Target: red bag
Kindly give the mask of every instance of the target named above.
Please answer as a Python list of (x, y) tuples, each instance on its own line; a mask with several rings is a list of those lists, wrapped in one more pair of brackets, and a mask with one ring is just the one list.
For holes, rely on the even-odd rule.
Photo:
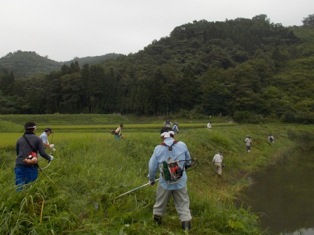
[(38, 162), (38, 157), (36, 152), (32, 152), (22, 161), (27, 165), (36, 165)]

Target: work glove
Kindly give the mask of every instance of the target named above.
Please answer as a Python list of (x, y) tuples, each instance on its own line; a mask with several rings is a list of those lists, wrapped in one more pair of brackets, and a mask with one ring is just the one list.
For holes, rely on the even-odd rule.
[(50, 156), (50, 160), (48, 162), (52, 161), (54, 158), (52, 155), (48, 155)]
[(151, 180), (149, 174), (147, 176), (148, 180), (149, 178), (149, 183), (150, 185), (154, 185), (155, 184), (155, 180)]
[(186, 170), (192, 166), (190, 165), (186, 165), (184, 166), (185, 170)]

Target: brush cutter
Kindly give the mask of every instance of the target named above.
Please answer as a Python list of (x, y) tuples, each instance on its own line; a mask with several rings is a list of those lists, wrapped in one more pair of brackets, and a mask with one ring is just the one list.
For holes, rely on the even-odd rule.
[[(43, 171), (43, 170), (48, 168), (51, 164), (52, 161), (48, 161), (48, 164), (43, 167), (39, 167), (39, 164), (38, 166), (42, 173)], [(55, 157), (51, 154), (53, 154), (55, 150), (54, 147), (51, 151), (51, 152), (52, 153), (48, 154), (54, 158)]]
[[(113, 200), (115, 200), (130, 193), (142, 188), (146, 186), (150, 185), (150, 182), (147, 183), (135, 188), (120, 195)], [(195, 168), (198, 164), (198, 161), (195, 159), (192, 159), (188, 161), (192, 161), (191, 162), (191, 163), (188, 168), (184, 169), (187, 170), (191, 170)], [(159, 178), (155, 180), (155, 182), (159, 181)], [(187, 160), (180, 160), (183, 161), (187, 161)]]

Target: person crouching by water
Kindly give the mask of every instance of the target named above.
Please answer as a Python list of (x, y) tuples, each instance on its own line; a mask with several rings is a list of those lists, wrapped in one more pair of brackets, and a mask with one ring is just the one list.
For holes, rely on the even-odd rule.
[(153, 207), (153, 217), (155, 222), (159, 225), (162, 223), (162, 218), (165, 213), (167, 205), (171, 197), (173, 197), (174, 204), (180, 219), (183, 230), (191, 230), (191, 219), (192, 219), (189, 207), (190, 205), (190, 201), (187, 188), (187, 175), (185, 170), (191, 165), (191, 157), (186, 144), (181, 141), (176, 141), (174, 138), (174, 133), (171, 129), (171, 127), (164, 127), (161, 131), (161, 137), (163, 142), (159, 145), (156, 146), (148, 164), (149, 170), (149, 184), (154, 186), (156, 173), (158, 168), (161, 173), (156, 195), (156, 201)]
[(219, 153), (215, 154), (212, 160), (212, 163), (215, 165), (216, 169), (216, 173), (220, 176), (222, 175), (223, 161), (223, 156), (221, 152), (217, 152)]
[(23, 189), (24, 185), (34, 181), (38, 178), (38, 157), (37, 152), (49, 162), (53, 160), (53, 156), (49, 155), (45, 152), (45, 148), (41, 139), (35, 134), (36, 126), (35, 122), (27, 122), (24, 126), (25, 131), (22, 137), (19, 138), (16, 143), (16, 155), (17, 155), (14, 169), (15, 175), (15, 183), (17, 187), (17, 191), (21, 191)]
[(122, 130), (124, 126), (123, 124), (120, 124), (118, 128), (115, 129), (114, 134), (115, 139), (119, 140), (122, 139), (123, 139)]

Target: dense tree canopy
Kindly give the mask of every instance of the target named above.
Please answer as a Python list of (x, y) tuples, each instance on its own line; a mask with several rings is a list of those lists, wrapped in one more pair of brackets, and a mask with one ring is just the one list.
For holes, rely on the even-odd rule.
[(304, 26), (300, 27), (286, 28), (279, 24), (271, 24), (266, 15), (259, 15), (249, 19), (241, 18), (219, 22), (196, 21), (176, 27), (169, 36), (154, 41), (138, 53), (119, 57), (94, 65), (85, 64), (81, 66), (77, 61), (63, 65), (59, 71), (52, 72), (44, 76), (15, 81), (14, 74), (5, 69), (0, 76), (0, 113), (132, 113), (153, 115), (168, 114), (189, 111), (207, 115), (226, 115), (233, 116), (235, 120), (260, 121), (265, 117), (280, 118), (285, 121), (314, 123), (314, 100), (313, 96), (314, 86), (314, 53), (313, 28)]
[(309, 15), (308, 17), (304, 18), (303, 22), (302, 20), (304, 26), (314, 26), (314, 14)]

